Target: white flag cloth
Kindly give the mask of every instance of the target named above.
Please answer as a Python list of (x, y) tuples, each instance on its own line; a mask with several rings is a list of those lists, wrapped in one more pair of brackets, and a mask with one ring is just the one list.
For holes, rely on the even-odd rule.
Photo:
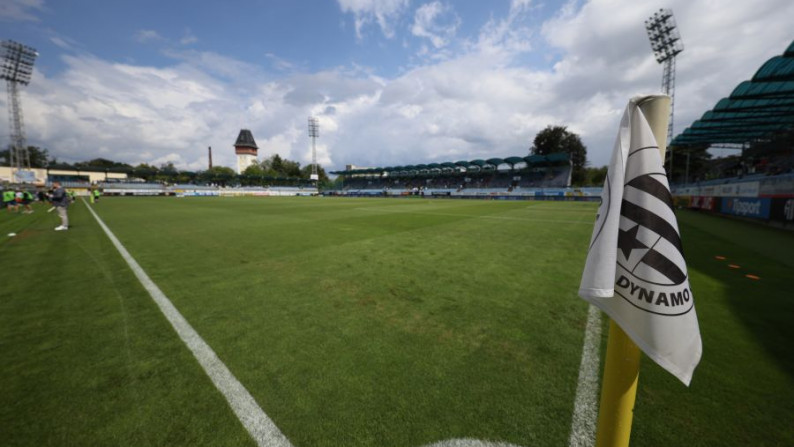
[(609, 315), (639, 347), (645, 354), (688, 386), (702, 353), (700, 333), (671, 196), (657, 143), (646, 119), (638, 105), (639, 97), (630, 101), (623, 115), (603, 191), (579, 292), (580, 296)]

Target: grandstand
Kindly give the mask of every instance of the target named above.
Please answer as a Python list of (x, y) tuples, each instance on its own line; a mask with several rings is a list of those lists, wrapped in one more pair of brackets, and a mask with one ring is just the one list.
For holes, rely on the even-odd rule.
[[(524, 198), (545, 196), (562, 197), (576, 195), (570, 189), (572, 167), (569, 153), (553, 153), (548, 155), (532, 155), (525, 157), (492, 158), (487, 160), (478, 159), (470, 161), (463, 161), (374, 168), (351, 168), (331, 173), (343, 176), (342, 190), (325, 192), (330, 195), (375, 196), (401, 196), (410, 195), (464, 197), (505, 197)], [(578, 190), (578, 196), (590, 195)]]
[(671, 190), (678, 206), (768, 223), (794, 229), (794, 41), (782, 55), (771, 58), (762, 65), (751, 79), (738, 84), (727, 98), (723, 98), (671, 142), (672, 151), (713, 147), (729, 147), (741, 150), (741, 155), (722, 158), (710, 161), (704, 171), (694, 175), (704, 181), (674, 185)]

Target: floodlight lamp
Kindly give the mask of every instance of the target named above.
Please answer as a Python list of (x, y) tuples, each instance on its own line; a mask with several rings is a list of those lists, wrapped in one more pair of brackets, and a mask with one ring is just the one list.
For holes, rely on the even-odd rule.
[(0, 43), (2, 50), (3, 64), (2, 79), (6, 80), (13, 83), (19, 83), (25, 85), (29, 83), (32, 72), (35, 59), (38, 55), (35, 49), (9, 40)]
[(318, 138), (319, 136), (319, 126), (318, 119), (315, 117), (309, 117), (308, 122), (309, 133), (309, 137), (314, 138)]

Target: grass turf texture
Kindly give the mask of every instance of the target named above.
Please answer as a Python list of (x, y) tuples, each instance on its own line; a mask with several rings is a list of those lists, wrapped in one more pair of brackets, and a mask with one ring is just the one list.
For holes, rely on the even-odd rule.
[[(236, 199), (104, 198), (95, 208), (141, 265), (228, 366), (295, 446), (417, 446), (444, 439), (468, 437), (504, 441), (526, 446), (567, 445), (586, 316), (586, 304), (575, 296), (596, 207), (585, 203), (294, 198)], [(250, 445), (243, 429), (80, 202), (71, 210), (72, 230), (55, 233), (56, 215), (0, 216), (0, 231), (20, 234), (0, 242), (3, 297), (0, 301), (0, 345), (3, 354), (0, 435), (8, 445)], [(681, 213), (680, 223), (704, 341), (704, 358), (689, 390), (647, 359), (643, 361), (632, 439), (632, 445), (786, 445), (794, 443), (791, 329), (793, 307), (787, 291), (794, 240), (790, 234), (694, 213)], [(727, 260), (743, 266), (739, 271), (727, 268)], [(759, 275), (759, 282), (744, 278), (745, 272)]]

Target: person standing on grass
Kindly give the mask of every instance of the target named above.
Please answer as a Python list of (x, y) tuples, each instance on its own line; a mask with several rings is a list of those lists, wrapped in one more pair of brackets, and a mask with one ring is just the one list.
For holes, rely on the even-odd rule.
[(52, 204), (56, 209), (61, 220), (61, 225), (55, 227), (55, 231), (68, 230), (68, 224), (69, 226), (67, 210), (70, 200), (65, 189), (62, 187), (60, 182), (56, 181), (53, 184), (54, 190), (51, 199)]
[(98, 187), (97, 188), (93, 190), (93, 194), (94, 202), (98, 202), (99, 199), (101, 195), (101, 193)]
[(19, 213), (19, 208), (21, 204), (22, 206), (23, 200), (23, 193), (20, 188), (17, 188), (15, 192), (15, 211)]
[(15, 194), (13, 190), (9, 188), (3, 191), (3, 206), (7, 208), (8, 212), (10, 213), (12, 212), (12, 208), (15, 204)]
[(34, 212), (31, 205), (35, 198), (33, 194), (28, 190), (26, 190), (21, 193), (23, 194), (22, 203), (25, 209), (22, 213), (29, 214)]

